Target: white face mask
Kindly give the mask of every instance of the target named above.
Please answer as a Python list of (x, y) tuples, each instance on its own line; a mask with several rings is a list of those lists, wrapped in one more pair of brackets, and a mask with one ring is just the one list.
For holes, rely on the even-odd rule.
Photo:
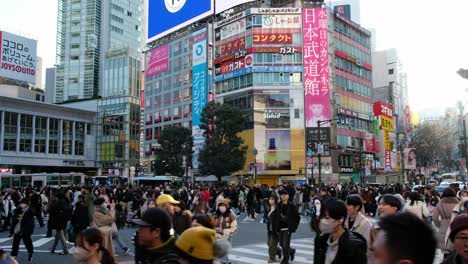
[(80, 262), (86, 262), (91, 256), (90, 252), (81, 247), (77, 246), (79, 247), (75, 247), (74, 252), (73, 254), (74, 258)]
[(275, 201), (271, 200), (269, 200), (269, 202), (270, 206), (274, 206), (275, 205)]
[(324, 218), (320, 220), (319, 227), (320, 231), (324, 234), (331, 234), (337, 225), (335, 224), (340, 222), (336, 221), (338, 220), (330, 219), (326, 219)]
[(11, 197), (7, 197), (7, 200), (11, 200)]
[(219, 210), (221, 213), (225, 213), (227, 209), (225, 206), (219, 206)]
[(27, 207), (27, 204), (21, 203), (20, 206), (23, 210), (24, 209)]

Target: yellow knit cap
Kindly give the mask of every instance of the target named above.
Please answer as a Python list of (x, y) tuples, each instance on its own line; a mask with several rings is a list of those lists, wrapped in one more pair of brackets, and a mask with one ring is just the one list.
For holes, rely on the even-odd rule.
[(215, 230), (200, 226), (196, 227), (190, 228), (183, 232), (180, 236), (176, 241), (176, 247), (185, 253), (197, 259), (204, 260), (210, 260), (214, 259), (214, 243), (216, 239), (216, 234)]

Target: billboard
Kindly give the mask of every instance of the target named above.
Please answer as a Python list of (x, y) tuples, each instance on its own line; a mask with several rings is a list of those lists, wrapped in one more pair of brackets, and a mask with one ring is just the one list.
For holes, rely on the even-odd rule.
[(148, 0), (147, 31), (147, 36), (148, 42), (150, 42), (191, 24), (214, 13), (214, 6), (212, 0)]
[(201, 113), (207, 102), (207, 53), (207, 29), (205, 28), (192, 34), (192, 42), (193, 40), (192, 54), (193, 61), (192, 70), (192, 134), (194, 142), (193, 148), (192, 168), (196, 173), (198, 169), (198, 155), (203, 146), (205, 140), (203, 136), (203, 130), (200, 129), (200, 125)]
[(365, 143), (364, 147), (366, 152), (376, 152), (376, 142), (375, 135), (372, 133), (366, 132)]
[(259, 129), (255, 131), (255, 148), (258, 150), (259, 154), (258, 160), (264, 164), (264, 169), (269, 170), (291, 170), (291, 137), (290, 130), (261, 130)]
[(413, 148), (408, 148), (404, 150), (404, 157), (405, 165), (405, 169), (411, 169), (415, 170), (416, 168), (416, 150)]
[(169, 46), (170, 45), (166, 44), (164, 45), (154, 49), (149, 53), (149, 57), (148, 64), (146, 70), (146, 77), (148, 78), (154, 75), (165, 72), (169, 69)]
[(411, 114), (410, 110), (409, 105), (406, 105), (405, 108), (405, 119), (406, 127), (406, 131), (408, 134), (411, 130)]
[(349, 4), (347, 5), (342, 5), (334, 6), (334, 10), (335, 12), (340, 14), (349, 20), (351, 20), (351, 8)]
[(35, 84), (36, 80), (36, 63), (37, 41), (32, 39), (27, 38), (3, 31), (0, 31), (0, 76), (16, 80), (23, 81), (30, 83)]
[(391, 105), (381, 102), (375, 102), (373, 106), (373, 111), (375, 116), (384, 116), (388, 118), (393, 120), (393, 108)]

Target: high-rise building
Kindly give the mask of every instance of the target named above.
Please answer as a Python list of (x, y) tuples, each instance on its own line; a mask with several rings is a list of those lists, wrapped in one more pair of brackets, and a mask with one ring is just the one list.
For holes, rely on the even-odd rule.
[(38, 56), (36, 59), (36, 79), (35, 88), (39, 88), (41, 89), (43, 88), (42, 77), (42, 58)]
[[(304, 181), (306, 172), (309, 179), (318, 179), (319, 168), (324, 182), (336, 182), (340, 180), (359, 180), (360, 174), (370, 176), (375, 168), (375, 144), (372, 105), (372, 77), (370, 32), (354, 22), (329, 8), (310, 8), (311, 4), (303, 7), (300, 1), (277, 1), (271, 0), (235, 7), (227, 13), (218, 14), (214, 26), (208, 21), (199, 21), (198, 27), (186, 27), (169, 36), (151, 43), (145, 82), (145, 156), (150, 160), (157, 152), (157, 140), (163, 127), (174, 125), (194, 128), (201, 97), (204, 102), (211, 99), (237, 107), (243, 112), (247, 120), (247, 125), (241, 135), (248, 147), (247, 160), (244, 169), (236, 174), (247, 176), (253, 174), (253, 165), (257, 165), (258, 183), (275, 184), (282, 181)], [(200, 58), (206, 62), (199, 73)], [(203, 54), (204, 45), (208, 46), (207, 56)], [(152, 62), (158, 62), (159, 67), (150, 66)], [(211, 91), (211, 80), (215, 84)], [(320, 120), (321, 129), (316, 127)]]
[(49, 103), (53, 103), (57, 100), (55, 100), (56, 92), (56, 67), (51, 67), (53, 68), (47, 68), (46, 71), (45, 90), (45, 102)]
[(129, 47), (136, 49), (141, 48), (143, 11), (143, 0), (135, 0), (131, 1), (119, 0), (59, 0), (58, 4), (57, 33), (57, 58), (56, 95), (55, 102), (63, 102), (80, 99), (90, 99), (101, 95), (102, 82), (101, 77), (104, 64), (105, 53), (110, 49), (124, 48)]

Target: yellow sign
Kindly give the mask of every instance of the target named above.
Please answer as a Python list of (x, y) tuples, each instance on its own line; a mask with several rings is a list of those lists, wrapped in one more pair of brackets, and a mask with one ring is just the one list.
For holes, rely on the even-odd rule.
[(385, 116), (381, 116), (381, 129), (383, 129), (385, 131), (393, 131), (394, 129), (394, 123), (393, 119), (389, 118)]
[(385, 150), (391, 150), (391, 146), (390, 133), (388, 130), (385, 130), (384, 133), (384, 146)]

